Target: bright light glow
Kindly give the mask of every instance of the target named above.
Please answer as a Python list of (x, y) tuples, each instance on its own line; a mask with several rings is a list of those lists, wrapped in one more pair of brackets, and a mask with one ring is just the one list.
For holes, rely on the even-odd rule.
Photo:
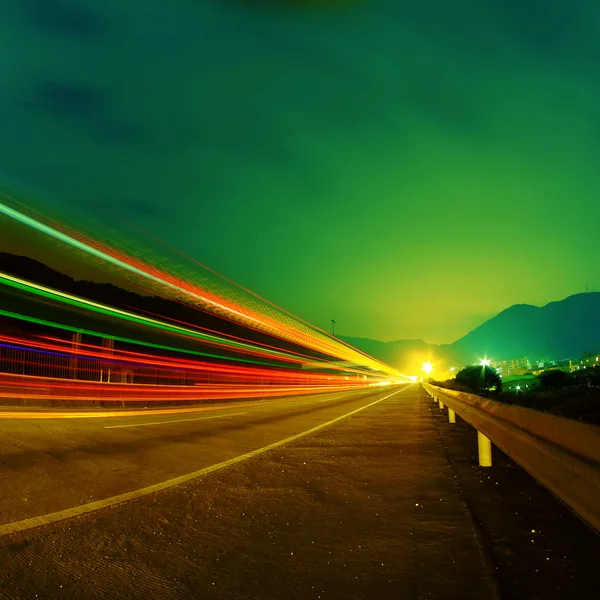
[(489, 359), (485, 358), (480, 361), (480, 365), (485, 366), (490, 366), (491, 362)]
[(432, 372), (433, 368), (433, 367), (432, 363), (428, 362), (427, 362), (423, 364), (423, 371), (428, 374)]

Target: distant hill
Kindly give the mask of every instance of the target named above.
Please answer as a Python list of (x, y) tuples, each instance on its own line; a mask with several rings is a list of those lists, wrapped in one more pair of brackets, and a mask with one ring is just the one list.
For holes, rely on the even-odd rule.
[(18, 276), (68, 292), (73, 291), (75, 281), (70, 277), (53, 269), (42, 263), (29, 257), (16, 255), (4, 252), (0, 252), (0, 270), (13, 275)]
[(511, 306), (449, 346), (451, 353), (471, 360), (485, 355), (498, 360), (527, 356), (532, 359), (547, 358), (561, 359), (571, 357), (579, 357), (584, 351), (597, 351), (600, 347), (600, 292), (591, 292), (573, 295), (561, 301), (552, 302), (542, 307), (522, 304)]
[(415, 367), (414, 355), (422, 357), (430, 353), (438, 361), (460, 365), (473, 363), (486, 356), (496, 361), (527, 356), (534, 360), (545, 358), (560, 359), (573, 357), (578, 358), (583, 352), (600, 350), (600, 291), (573, 295), (563, 300), (550, 303), (542, 307), (520, 304), (509, 307), (450, 345), (429, 344), (421, 340), (400, 340), (386, 343), (366, 338), (343, 337), (344, 341), (401, 370), (408, 369), (412, 372)]

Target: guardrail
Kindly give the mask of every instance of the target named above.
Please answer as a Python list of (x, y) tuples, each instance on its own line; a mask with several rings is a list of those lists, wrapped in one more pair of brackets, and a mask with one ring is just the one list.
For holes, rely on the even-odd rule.
[(423, 383), (425, 391), (439, 403), (440, 408), (448, 407), (449, 422), (454, 424), (456, 413), (477, 430), (480, 466), (491, 466), (491, 443), (495, 445), (522, 467), (540, 483), (561, 500), (594, 529), (600, 532), (600, 427), (583, 423), (518, 406), (498, 402), (472, 394), (442, 388)]

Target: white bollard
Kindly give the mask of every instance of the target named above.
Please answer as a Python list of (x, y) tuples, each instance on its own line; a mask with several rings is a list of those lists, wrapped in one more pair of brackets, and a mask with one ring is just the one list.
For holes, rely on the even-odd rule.
[(478, 447), (479, 465), (482, 467), (492, 467), (492, 451), (490, 439), (478, 431), (477, 433), (478, 439)]
[(448, 413), (449, 423), (453, 424), (456, 423), (455, 411), (449, 408), (448, 409)]

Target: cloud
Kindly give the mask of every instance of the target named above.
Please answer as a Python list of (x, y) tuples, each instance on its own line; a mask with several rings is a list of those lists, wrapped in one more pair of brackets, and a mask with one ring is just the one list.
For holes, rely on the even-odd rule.
[(43, 81), (36, 85), (33, 94), (33, 108), (42, 110), (62, 116), (67, 115), (82, 118), (96, 119), (100, 112), (104, 112), (105, 101), (102, 94), (90, 87), (79, 85), (71, 85), (55, 81)]
[(60, 81), (45, 80), (34, 83), (29, 105), (31, 110), (40, 111), (56, 118), (65, 127), (70, 129), (77, 128), (81, 134), (84, 129), (93, 141), (101, 141), (116, 145), (127, 144), (139, 145), (152, 143), (153, 137), (150, 130), (137, 124), (131, 120), (120, 119), (112, 103), (112, 98), (107, 91), (87, 85)]
[(25, 18), (32, 24), (47, 33), (67, 35), (77, 37), (95, 37), (103, 34), (107, 28), (107, 23), (104, 18), (88, 6), (74, 0), (18, 0)]
[(505, 34), (514, 38), (525, 49), (534, 53), (544, 60), (551, 60), (571, 54), (572, 48), (579, 45), (581, 35), (584, 31), (586, 21), (593, 13), (591, 0), (556, 1), (552, 2), (545, 0), (529, 0), (525, 2), (518, 0), (504, 0), (500, 2), (491, 2), (491, 7), (494, 12), (496, 25), (503, 30)]

